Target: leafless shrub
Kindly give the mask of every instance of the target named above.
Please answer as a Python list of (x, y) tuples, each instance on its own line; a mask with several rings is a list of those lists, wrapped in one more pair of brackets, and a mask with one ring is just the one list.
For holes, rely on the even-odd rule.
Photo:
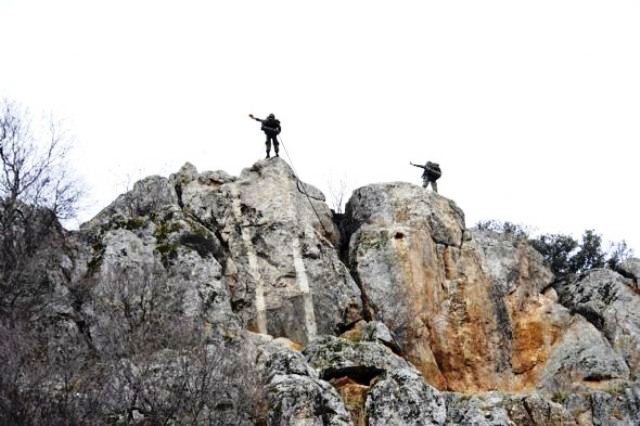
[(98, 237), (89, 270), (83, 280), (72, 279), (69, 272), (63, 268), (61, 259), (69, 248), (66, 233), (58, 221), (75, 213), (79, 191), (68, 175), (64, 163), (67, 153), (63, 138), (53, 125), (47, 132), (48, 138), (44, 141), (34, 132), (27, 114), (12, 104), (3, 103), (0, 113), (0, 425), (185, 424), (233, 425), (256, 424), (264, 399), (256, 368), (240, 337), (224, 336), (209, 327), (204, 317), (184, 312), (185, 290), (171, 280), (171, 272), (159, 259), (146, 265), (126, 260), (127, 256), (102, 265), (104, 250)]
[(328, 190), (329, 194), (330, 206), (334, 211), (336, 213), (340, 214), (344, 212), (344, 205), (346, 202), (346, 198), (348, 195), (348, 180), (345, 174), (341, 178), (337, 179), (332, 179), (328, 181)]
[(122, 360), (105, 392), (105, 400), (112, 401), (110, 417), (130, 422), (141, 419), (150, 424), (192, 424), (229, 425), (254, 424), (255, 414), (254, 401), (259, 399), (255, 391), (259, 386), (257, 378), (243, 354), (227, 344), (212, 344), (203, 343), (179, 351), (169, 350), (158, 352), (149, 357), (132, 361)]
[(2, 169), (0, 180), (0, 194), (6, 209), (16, 209), (15, 214), (20, 215), (20, 204), (47, 208), (58, 218), (63, 219), (71, 217), (75, 214), (80, 193), (78, 183), (69, 176), (66, 162), (69, 146), (65, 135), (60, 126), (52, 122), (48, 126), (46, 131), (35, 130), (27, 111), (21, 109), (13, 103), (5, 101), (0, 104), (0, 158)]
[(32, 275), (46, 257), (44, 250), (51, 245), (52, 237), (62, 235), (58, 220), (72, 217), (75, 212), (80, 193), (78, 184), (70, 178), (65, 162), (68, 151), (64, 135), (55, 124), (50, 124), (45, 132), (35, 131), (27, 112), (4, 100), (0, 105), (0, 313), (16, 312), (24, 307), (21, 303), (48, 289), (45, 277)]

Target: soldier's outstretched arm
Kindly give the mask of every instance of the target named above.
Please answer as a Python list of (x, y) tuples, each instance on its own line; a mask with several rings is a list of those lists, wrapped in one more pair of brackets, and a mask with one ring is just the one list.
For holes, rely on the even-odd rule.
[(417, 167), (424, 169), (425, 169), (425, 166), (412, 163), (411, 161), (410, 163), (411, 165)]
[(260, 119), (254, 116), (253, 114), (249, 114), (249, 117), (259, 122), (263, 122), (265, 120), (261, 119)]

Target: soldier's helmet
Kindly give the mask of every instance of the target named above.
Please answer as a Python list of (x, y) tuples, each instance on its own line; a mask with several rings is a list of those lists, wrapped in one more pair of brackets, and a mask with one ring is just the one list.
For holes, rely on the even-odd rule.
[(271, 114), (268, 115), (268, 119), (274, 119), (275, 117), (275, 115), (271, 113)]

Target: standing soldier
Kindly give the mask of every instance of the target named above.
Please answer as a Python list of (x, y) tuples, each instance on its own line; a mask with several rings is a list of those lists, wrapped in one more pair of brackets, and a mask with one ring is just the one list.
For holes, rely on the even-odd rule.
[(423, 180), (423, 187), (426, 188), (428, 187), (429, 183), (431, 183), (434, 192), (438, 193), (436, 180), (441, 177), (442, 173), (439, 165), (440, 164), (428, 161), (424, 166), (416, 164), (410, 162), (411, 165), (417, 167), (424, 169), (422, 176)]
[(269, 114), (267, 118), (263, 120), (256, 117), (249, 113), (249, 117), (253, 119), (262, 123), (261, 129), (266, 135), (266, 158), (270, 158), (270, 154), (271, 144), (273, 141), (275, 156), (278, 157), (279, 155), (279, 144), (277, 136), (281, 131), (280, 121), (275, 118), (274, 114)]

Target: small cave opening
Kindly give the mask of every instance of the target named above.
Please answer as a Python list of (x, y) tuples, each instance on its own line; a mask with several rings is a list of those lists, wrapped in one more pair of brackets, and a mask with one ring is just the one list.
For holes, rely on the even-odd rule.
[(396, 232), (394, 236), (394, 238), (400, 240), (398, 239), (403, 239), (405, 236), (405, 234), (401, 232)]
[(370, 386), (373, 380), (384, 373), (384, 370), (371, 366), (351, 366), (353, 367), (331, 368), (331, 367), (324, 370), (321, 375), (321, 379), (327, 381), (347, 377), (359, 384), (366, 386)]

